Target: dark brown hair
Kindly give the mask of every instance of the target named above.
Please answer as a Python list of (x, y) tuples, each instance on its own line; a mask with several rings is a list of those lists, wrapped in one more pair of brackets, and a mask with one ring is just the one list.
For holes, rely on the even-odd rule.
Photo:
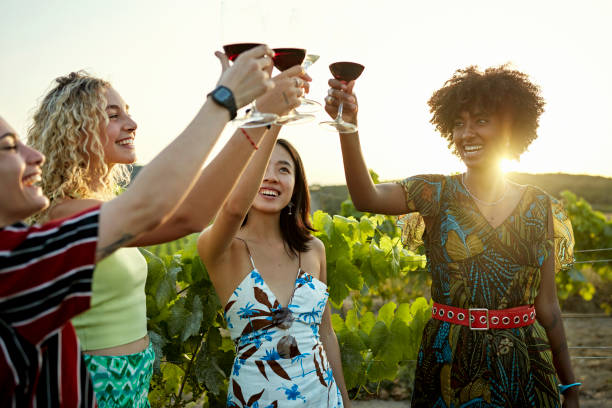
[[(288, 152), (294, 164), (295, 170), (295, 181), (292, 195), (290, 203), (294, 204), (291, 209), (289, 205), (282, 209), (280, 215), (280, 227), (283, 239), (289, 248), (290, 251), (295, 253), (308, 251), (310, 249), (309, 242), (312, 238), (310, 233), (316, 230), (312, 226), (310, 218), (310, 195), (307, 181), (302, 161), (296, 149), (286, 139), (277, 139), (276, 144), (281, 146)], [(242, 225), (246, 224), (248, 217), (248, 213)]]
[(514, 158), (518, 158), (537, 137), (537, 130), (545, 102), (541, 96), (539, 87), (531, 82), (526, 74), (519, 71), (510, 69), (507, 64), (502, 66), (489, 68), (482, 72), (475, 66), (470, 66), (456, 71), (451, 79), (445, 82), (444, 86), (435, 92), (428, 102), (432, 116), (430, 121), (449, 143), (449, 148), (453, 147), (453, 135), (454, 121), (462, 112), (467, 111), (473, 113), (475, 109), (482, 109), (489, 113), (497, 113), (508, 114), (511, 121), (510, 155)]

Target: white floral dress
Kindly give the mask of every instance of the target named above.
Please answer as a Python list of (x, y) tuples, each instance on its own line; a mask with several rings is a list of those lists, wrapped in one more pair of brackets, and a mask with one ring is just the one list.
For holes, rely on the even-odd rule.
[(224, 309), (226, 322), (237, 351), (230, 380), (227, 402), (227, 407), (251, 407), (255, 408), (292, 407), (342, 407), (342, 398), (334, 379), (325, 351), (319, 337), (319, 328), (328, 297), (327, 286), (299, 268), (294, 286), (294, 293), (287, 307), (282, 307), (256, 268), (249, 251), (249, 255), (253, 269), (233, 292)]

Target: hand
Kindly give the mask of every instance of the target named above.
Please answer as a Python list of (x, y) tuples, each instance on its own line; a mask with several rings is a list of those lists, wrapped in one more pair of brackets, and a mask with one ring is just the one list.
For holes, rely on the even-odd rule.
[(273, 63), (272, 60), (273, 53), (271, 49), (263, 45), (241, 53), (231, 66), (226, 55), (220, 52), (214, 53), (220, 60), (222, 68), (222, 73), (217, 85), (223, 85), (230, 89), (233, 93), (236, 105), (238, 109), (246, 105), (274, 87), (274, 83), (270, 77), (270, 72)]
[(343, 120), (350, 123), (357, 124), (357, 119), (358, 105), (356, 97), (353, 93), (353, 88), (356, 82), (351, 80), (348, 84), (335, 79), (330, 79), (328, 83), (330, 87), (328, 91), (328, 95), (325, 99), (325, 111), (334, 119), (337, 117), (340, 101), (343, 101), (343, 112), (342, 116)]
[(256, 100), (257, 109), (262, 112), (273, 113), (283, 116), (287, 114), (293, 109), (299, 106), (300, 102), (299, 99), (303, 94), (309, 90), (309, 82), (313, 79), (304, 72), (302, 67), (298, 65), (284, 71), (272, 79), (275, 83), (275, 87)]

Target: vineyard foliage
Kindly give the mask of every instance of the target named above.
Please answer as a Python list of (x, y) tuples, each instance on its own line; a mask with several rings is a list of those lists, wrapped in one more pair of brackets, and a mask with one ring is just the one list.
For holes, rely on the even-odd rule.
[[(402, 245), (396, 217), (358, 213), (349, 201), (342, 204), (342, 215), (332, 216), (318, 210), (313, 216), (314, 233), (326, 246), (329, 293), (333, 308), (332, 323), (340, 344), (345, 379), (351, 395), (358, 398), (365, 393), (371, 393), (382, 382), (399, 378), (410, 383), (422, 330), (430, 315), (431, 303), (426, 300), (430, 283), (422, 248), (411, 252)], [(225, 327), (222, 309), (205, 267), (197, 255), (196, 234), (171, 243), (142, 249), (150, 268), (146, 288), (149, 331), (157, 356), (150, 395), (152, 407), (202, 406), (207, 407), (224, 406), (234, 355), (234, 346)], [(612, 248), (612, 224), (600, 213), (594, 212), (586, 202), (566, 192), (563, 197), (574, 226), (577, 249)], [(593, 295), (595, 287), (585, 276), (586, 269), (595, 270), (603, 281), (612, 282), (611, 262), (581, 264), (557, 276), (558, 291), (562, 300), (578, 294), (588, 301)], [(578, 260), (601, 260), (606, 258), (606, 252), (579, 252)], [(602, 301), (602, 307), (611, 304)]]

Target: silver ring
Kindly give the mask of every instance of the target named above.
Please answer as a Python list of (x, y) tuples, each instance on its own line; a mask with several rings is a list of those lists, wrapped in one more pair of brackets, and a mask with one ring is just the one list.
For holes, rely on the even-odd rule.
[(491, 317), (491, 323), (495, 325), (497, 325), (499, 322), (499, 318), (498, 316), (495, 316)]
[(458, 313), (457, 317), (459, 321), (462, 321), (466, 318), (465, 317), (464, 313), (460, 313), (462, 312)]

